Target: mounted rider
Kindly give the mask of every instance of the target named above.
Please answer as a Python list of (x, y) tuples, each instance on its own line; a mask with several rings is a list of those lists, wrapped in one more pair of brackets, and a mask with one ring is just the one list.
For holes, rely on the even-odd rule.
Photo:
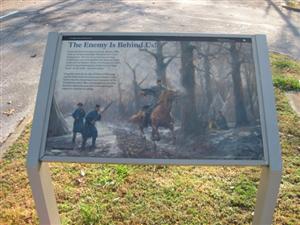
[(143, 106), (141, 110), (145, 113), (144, 124), (145, 128), (146, 127), (149, 125), (151, 125), (151, 121), (150, 116), (153, 110), (157, 105), (159, 100), (159, 98), (163, 91), (167, 90), (167, 89), (162, 83), (161, 79), (157, 79), (157, 83), (156, 85), (149, 88), (147, 88), (141, 89), (141, 95), (145, 96), (150, 96), (150, 102), (147, 104)]

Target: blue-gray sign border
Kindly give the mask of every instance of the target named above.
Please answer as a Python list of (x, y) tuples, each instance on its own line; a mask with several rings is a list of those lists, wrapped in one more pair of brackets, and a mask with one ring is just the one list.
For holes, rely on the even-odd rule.
[[(274, 134), (274, 126), (278, 131), (277, 124), (277, 120), (270, 120), (275, 116), (266, 116), (266, 110), (270, 114), (276, 115), (275, 106), (269, 104), (274, 101), (274, 95), (271, 80), (271, 75), (270, 70), (263, 69), (270, 66), (268, 60), (263, 60), (258, 53), (262, 49), (267, 49), (266, 43), (264, 35), (239, 35), (217, 34), (180, 33), (74, 33), (58, 33), (54, 32), (49, 34), (48, 45), (54, 45), (49, 47), (52, 53), (46, 51), (42, 73), (41, 75), (40, 86), (37, 98), (43, 99), (36, 108), (33, 124), (39, 124), (39, 132), (32, 128), (32, 136), (40, 137), (40, 149), (35, 149), (38, 153), (31, 151), (28, 152), (36, 156), (39, 160), (47, 162), (71, 162), (96, 163), (153, 164), (180, 165), (225, 165), (250, 166), (269, 165), (269, 158), (271, 154), (280, 155), (280, 146), (271, 149), (272, 144), (269, 142), (279, 143), (279, 139), (275, 140), (274, 136), (270, 137), (270, 133)], [(253, 52), (253, 57), (255, 64), (257, 86), (257, 90), (259, 98), (259, 103), (264, 149), (264, 160), (245, 160), (241, 159), (233, 160), (220, 159), (222, 160), (210, 159), (156, 159), (134, 158), (110, 158), (88, 157), (52, 156), (44, 156), (45, 152), (46, 139), (51, 106), (56, 78), (61, 48), (61, 44), (64, 37), (91, 37), (91, 36), (103, 38), (108, 40), (115, 36), (115, 40), (131, 38), (138, 41), (142, 38), (148, 40), (154, 37), (161, 40), (172, 37), (179, 40), (200, 38), (225, 39), (251, 39)]]

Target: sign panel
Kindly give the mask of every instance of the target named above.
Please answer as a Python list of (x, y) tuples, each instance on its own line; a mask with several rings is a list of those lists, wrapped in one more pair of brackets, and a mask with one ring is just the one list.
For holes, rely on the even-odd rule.
[(213, 162), (213, 164), (221, 164), (227, 161), (234, 161), (236, 165), (251, 161), (261, 165), (267, 163), (264, 120), (259, 69), (255, 51), (256, 45), (254, 36), (245, 37), (186, 35), (175, 36), (171, 35), (92, 35), (62, 34), (58, 42), (55, 67), (48, 98), (50, 102), (48, 112), (49, 116), (45, 130), (44, 148), (40, 155), (42, 161), (55, 161), (147, 163), (172, 163), (181, 164)]

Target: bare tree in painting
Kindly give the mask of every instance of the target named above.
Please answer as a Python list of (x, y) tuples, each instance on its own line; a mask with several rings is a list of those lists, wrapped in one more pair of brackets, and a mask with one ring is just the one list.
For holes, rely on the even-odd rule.
[(121, 84), (119, 78), (118, 81), (117, 85), (118, 89), (118, 109), (119, 117), (122, 118), (124, 116), (125, 112), (125, 108), (123, 103), (122, 94)]
[(193, 61), (194, 47), (188, 42), (181, 42), (181, 79), (182, 85), (185, 89), (185, 95), (183, 99), (182, 106), (182, 122), (181, 126), (183, 131), (185, 135), (193, 134), (203, 131), (204, 126), (200, 126), (197, 116), (195, 97), (195, 67)]
[(156, 52), (153, 52), (147, 49), (141, 49), (139, 50), (149, 54), (155, 59), (156, 65), (156, 69), (157, 79), (159, 79), (161, 80), (163, 85), (167, 86), (167, 83), (166, 70), (168, 66), (171, 62), (176, 56), (176, 55), (169, 56), (165, 56), (163, 52), (164, 46), (169, 42), (162, 42), (158, 41), (157, 43), (157, 47)]
[(244, 76), (247, 84), (246, 89), (247, 102), (249, 105), (249, 112), (251, 116), (251, 120), (253, 119), (255, 120), (250, 122), (255, 123), (256, 123), (257, 118), (259, 118), (259, 116), (258, 101), (256, 80), (252, 57), (251, 59), (250, 57), (249, 61), (244, 63), (243, 66)]
[(61, 136), (69, 133), (68, 125), (67, 124), (62, 114), (59, 109), (59, 108), (55, 99), (55, 97), (53, 97), (51, 109), (50, 114), (50, 119), (48, 129), (48, 137)]
[(126, 66), (127, 65), (131, 72), (133, 76), (133, 82), (132, 80), (134, 95), (134, 101), (135, 109), (133, 110), (138, 111), (140, 107), (140, 103), (139, 90), (140, 88), (137, 81), (136, 73), (137, 67), (138, 65), (133, 66), (129, 64), (129, 63), (125, 61)]
[[(205, 44), (201, 43), (195, 46), (196, 53), (198, 58), (202, 61), (203, 69), (196, 66), (197, 71), (198, 71), (205, 75), (203, 76), (204, 80), (202, 87), (203, 88), (204, 88), (205, 95), (204, 102), (205, 107), (202, 107), (201, 114), (203, 122), (206, 121), (208, 122), (209, 116), (210, 107), (212, 103), (213, 99), (213, 83), (214, 79), (213, 77), (214, 75), (211, 70), (211, 61), (217, 58), (217, 57), (221, 50), (222, 49), (220, 45), (219, 45), (208, 43)], [(201, 81), (202, 81), (202, 77), (200, 77)]]
[(249, 123), (247, 115), (246, 110), (244, 99), (244, 95), (243, 91), (241, 75), (241, 67), (244, 62), (244, 57), (242, 57), (242, 45), (241, 43), (231, 42), (229, 48), (226, 49), (229, 50), (231, 61), (230, 60), (231, 66), (231, 75), (233, 83), (233, 89), (235, 101), (235, 108), (236, 126), (241, 126), (246, 125)]

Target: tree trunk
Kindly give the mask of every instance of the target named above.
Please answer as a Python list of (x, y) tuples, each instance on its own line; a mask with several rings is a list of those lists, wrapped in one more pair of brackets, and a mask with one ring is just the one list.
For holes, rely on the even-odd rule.
[(209, 117), (210, 106), (211, 106), (213, 100), (212, 89), (210, 73), (210, 63), (209, 58), (208, 56), (204, 56), (204, 70), (205, 86), (205, 90), (207, 98), (206, 101), (205, 109), (204, 120), (208, 121)]
[[(254, 72), (255, 73), (253, 66), (251, 65), (253, 64), (244, 64), (245, 72), (245, 76), (247, 85), (247, 92), (249, 105), (252, 122), (254, 125), (256, 122), (256, 118), (259, 117), (259, 111), (257, 114), (257, 110), (255, 108), (254, 103), (257, 102), (257, 98), (256, 83)], [(254, 122), (253, 120), (254, 118)]]
[(155, 68), (157, 79), (162, 81), (163, 86), (167, 86), (167, 82), (166, 71), (169, 64), (175, 57), (175, 55), (173, 56), (164, 56), (163, 53), (163, 46), (168, 43), (164, 42), (162, 42), (158, 41), (157, 43), (157, 47), (156, 52), (153, 52), (146, 49), (145, 49), (140, 50), (143, 51), (149, 54), (153, 57), (154, 57), (156, 64), (156, 68)]
[(159, 79), (163, 82), (161, 83), (166, 86), (167, 85), (166, 74), (166, 66), (167, 66), (164, 61), (163, 50), (163, 44), (160, 42), (158, 42), (157, 50), (156, 55), (156, 67), (157, 79)]
[(134, 71), (133, 73), (133, 78), (134, 94), (135, 109), (136, 113), (140, 108), (140, 104), (139, 91), (139, 87), (136, 79), (136, 75)]
[(241, 63), (239, 57), (239, 53), (236, 47), (236, 43), (231, 43), (230, 48), (231, 59), (232, 73), (233, 87), (235, 102), (235, 110), (236, 122), (236, 126), (241, 126), (246, 125), (249, 123), (245, 107), (242, 83), (240, 69), (241, 71)]
[(195, 95), (195, 74), (193, 60), (193, 47), (187, 42), (181, 42), (181, 77), (182, 85), (185, 89), (186, 93), (183, 100), (182, 111), (182, 129), (185, 135), (194, 134), (201, 130), (198, 123), (196, 108)]
[(122, 94), (121, 85), (119, 81), (118, 82), (118, 108), (119, 118), (123, 118), (125, 113), (124, 105), (122, 99)]
[(53, 98), (52, 103), (50, 114), (50, 118), (48, 128), (48, 137), (61, 136), (69, 133), (68, 125), (67, 124), (61, 112), (60, 112), (57, 104), (55, 98)]

